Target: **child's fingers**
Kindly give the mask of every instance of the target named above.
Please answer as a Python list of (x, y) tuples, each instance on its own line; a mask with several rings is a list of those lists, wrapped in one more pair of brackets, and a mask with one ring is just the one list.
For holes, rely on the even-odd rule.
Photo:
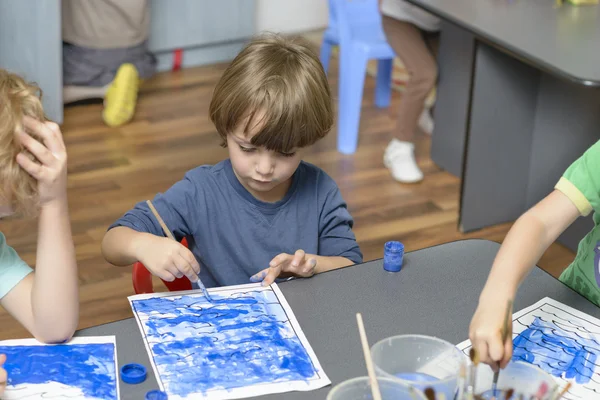
[(54, 162), (56, 162), (56, 158), (48, 148), (25, 132), (21, 131), (19, 133), (19, 140), (24, 147), (32, 153), (39, 162), (45, 165), (53, 165)]
[(500, 368), (505, 368), (512, 358), (513, 346), (512, 338), (512, 334), (509, 334), (507, 341), (504, 344), (504, 356), (500, 364)]
[(40, 180), (43, 175), (43, 166), (37, 163), (30, 159), (23, 153), (19, 153), (16, 158), (17, 163), (22, 167), (26, 172), (37, 180)]
[(302, 250), (297, 250), (295, 253), (291, 264), (294, 269), (298, 269), (303, 263), (304, 265), (305, 252)]
[(0, 354), (0, 366), (2, 366), (6, 360), (6, 355), (4, 354)]
[(250, 281), (253, 282), (260, 282), (264, 280), (268, 273), (269, 269), (270, 268), (267, 268), (250, 277)]
[(184, 275), (192, 282), (196, 282), (198, 279), (197, 273), (194, 270), (190, 262), (187, 258), (180, 254), (178, 254), (175, 261), (177, 268), (180, 273)]
[(282, 268), (281, 264), (275, 267), (270, 267), (267, 269), (267, 273), (265, 277), (262, 282), (262, 286), (267, 286), (271, 285), (280, 274), (282, 270)]
[(182, 245), (182, 250), (180, 253), (184, 259), (186, 259), (193, 271), (196, 275), (200, 273), (201, 268), (196, 258), (192, 252), (189, 249)]
[[(483, 340), (476, 340), (471, 342), (476, 351), (480, 362), (486, 363), (491, 365), (492, 361), (489, 357), (489, 353), (488, 346), (487, 342)], [(492, 365), (492, 369), (494, 368)]]
[(270, 267), (275, 267), (287, 261), (291, 257), (289, 254), (285, 253), (281, 253), (275, 257), (270, 261), (269, 266)]
[(304, 272), (306, 276), (313, 276), (315, 273), (317, 261), (316, 259), (309, 259), (305, 264), (305, 270)]
[[(167, 264), (160, 268), (162, 274), (157, 276), (161, 277), (160, 278), (168, 281), (172, 281), (177, 278), (181, 278), (183, 275), (179, 270), (175, 264), (175, 263), (172, 259), (166, 261)], [(160, 275), (164, 274), (169, 279), (165, 279)]]
[(500, 331), (498, 334), (493, 336), (487, 341), (489, 356), (493, 364), (497, 364), (501, 362), (504, 358), (505, 352), (504, 350), (505, 346), (501, 339)]
[(63, 153), (65, 148), (59, 126), (52, 122), (41, 122), (36, 119), (26, 116), (23, 119), (23, 126), (30, 132), (41, 138), (48, 149), (53, 153), (57, 155)]
[(153, 274), (165, 281), (170, 282), (174, 281), (176, 278), (174, 274), (169, 270), (163, 269), (162, 269), (155, 273)]

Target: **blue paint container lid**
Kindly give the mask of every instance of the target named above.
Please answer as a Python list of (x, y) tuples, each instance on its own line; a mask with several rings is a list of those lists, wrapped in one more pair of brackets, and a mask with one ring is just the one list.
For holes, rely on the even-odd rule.
[(153, 390), (146, 393), (145, 400), (168, 400), (168, 397), (166, 393), (162, 391), (158, 390)]
[(146, 369), (143, 365), (135, 363), (130, 363), (132, 364), (127, 364), (122, 366), (120, 372), (121, 378), (125, 383), (132, 384), (138, 384), (146, 380), (147, 373)]

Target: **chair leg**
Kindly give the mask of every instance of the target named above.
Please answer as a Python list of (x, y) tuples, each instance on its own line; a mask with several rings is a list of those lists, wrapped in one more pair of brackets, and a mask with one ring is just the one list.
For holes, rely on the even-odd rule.
[(326, 75), (328, 72), (328, 70), (332, 52), (333, 44), (327, 41), (328, 40), (323, 40), (320, 51), (320, 60), (324, 69)]
[(367, 64), (368, 59), (366, 53), (357, 49), (345, 49), (340, 45), (340, 73), (339, 94), (338, 117), (338, 138), (337, 147), (339, 152), (346, 154), (352, 154), (356, 151), (358, 138), (362, 98)]
[(393, 59), (383, 59), (378, 61), (378, 67), (376, 80), (375, 97), (375, 105), (380, 108), (384, 108), (389, 106), (391, 97), (392, 83), (392, 79)]

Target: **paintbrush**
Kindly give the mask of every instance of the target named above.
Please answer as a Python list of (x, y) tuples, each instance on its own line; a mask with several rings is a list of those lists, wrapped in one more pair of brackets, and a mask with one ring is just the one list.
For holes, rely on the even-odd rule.
[(373, 400), (382, 400), (382, 399), (377, 379), (375, 373), (365, 330), (361, 313), (357, 313), (356, 315), (359, 332), (364, 355), (365, 360), (369, 377)]
[(435, 390), (433, 388), (429, 387), (425, 389), (424, 393), (427, 399), (428, 400), (436, 400)]
[(479, 363), (479, 356), (477, 350), (472, 346), (469, 352), (469, 357), (471, 361), (469, 368), (469, 373), (468, 379), (469, 383), (467, 387), (466, 396), (467, 400), (473, 400), (474, 396), (476, 384), (476, 375), (477, 367)]
[(459, 383), (458, 392), (456, 398), (456, 400), (463, 400), (464, 396), (465, 388), (466, 383), (467, 385), (466, 372), (466, 368), (464, 364), (461, 364), (459, 372)]
[[(147, 200), (146, 202), (151, 211), (159, 223), (163, 230), (166, 236), (172, 240), (176, 241), (175, 237), (168, 228), (160, 215), (150, 200)], [(213, 301), (206, 288), (202, 282), (200, 278), (199, 274), (197, 274), (198, 278), (197, 282), (199, 287), (209, 302)]]
[(571, 388), (572, 384), (571, 382), (568, 382), (562, 390), (556, 396), (551, 399), (554, 400), (560, 400), (569, 390)]
[[(510, 299), (507, 303), (507, 306), (504, 318), (501, 337), (502, 339), (502, 346), (504, 346), (507, 339), (508, 331), (508, 326), (511, 314), (512, 305), (512, 301)], [(492, 386), (492, 395), (495, 397), (497, 389), (497, 383), (499, 378), (500, 370), (500, 365), (498, 365), (497, 370), (494, 374)]]
[(548, 390), (548, 385), (546, 382), (542, 382), (535, 396), (536, 399), (539, 400), (543, 400), (543, 399), (546, 394)]

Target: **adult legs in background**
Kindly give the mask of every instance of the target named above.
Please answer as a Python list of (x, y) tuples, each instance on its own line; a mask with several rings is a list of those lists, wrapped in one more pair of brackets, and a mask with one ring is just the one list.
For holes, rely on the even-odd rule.
[(394, 179), (407, 184), (423, 180), (423, 174), (416, 163), (414, 153), (414, 135), (427, 97), (434, 86), (437, 78), (437, 67), (435, 59), (420, 30), (412, 24), (389, 17), (382, 16), (383, 26), (388, 42), (406, 67), (409, 77), (400, 105), (397, 125), (394, 133), (394, 137), (386, 149), (384, 156), (384, 163), (390, 170)]

